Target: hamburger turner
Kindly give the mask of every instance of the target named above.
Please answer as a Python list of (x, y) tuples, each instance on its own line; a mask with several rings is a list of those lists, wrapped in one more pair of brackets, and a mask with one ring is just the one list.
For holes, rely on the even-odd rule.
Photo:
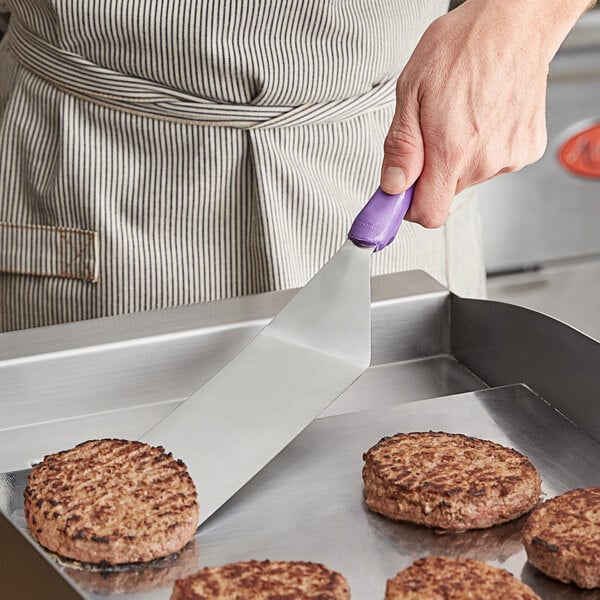
[(378, 189), (356, 218), (349, 232), (349, 238), (315, 276), (294, 297), (268, 325), (225, 366), (180, 405), (141, 437), (142, 441), (163, 447), (185, 462), (198, 491), (201, 524), (268, 463), (365, 371), (370, 364), (371, 344), (370, 270), (372, 253), (381, 250), (393, 241), (412, 200), (413, 187), (402, 194), (391, 196)]

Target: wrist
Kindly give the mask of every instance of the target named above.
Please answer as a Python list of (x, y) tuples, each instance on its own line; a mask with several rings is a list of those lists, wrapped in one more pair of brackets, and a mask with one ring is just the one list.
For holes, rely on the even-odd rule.
[(529, 10), (537, 15), (537, 25), (542, 31), (542, 36), (545, 41), (545, 45), (544, 49), (548, 51), (548, 62), (552, 59), (558, 50), (565, 38), (581, 16), (596, 3), (596, 0), (525, 0), (525, 3), (529, 4)]
[(567, 35), (584, 12), (596, 4), (596, 0), (467, 0), (464, 4), (481, 13), (489, 11), (493, 19), (508, 37), (517, 37), (521, 34), (526, 36), (530, 43), (536, 45), (538, 51), (545, 62), (549, 63), (556, 53)]

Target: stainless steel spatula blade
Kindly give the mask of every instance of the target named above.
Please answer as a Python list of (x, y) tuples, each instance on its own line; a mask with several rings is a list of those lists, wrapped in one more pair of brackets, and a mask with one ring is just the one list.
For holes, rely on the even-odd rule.
[(370, 264), (372, 248), (360, 248), (348, 240), (321, 270), (261, 332), (229, 363), (175, 410), (142, 437), (144, 442), (163, 446), (185, 462), (198, 491), (200, 507), (200, 523), (205, 520), (272, 459), (359, 376), (370, 363)]
[(354, 381), (368, 367), (370, 360), (370, 265), (372, 252), (383, 248), (394, 238), (410, 202), (412, 191), (398, 196), (389, 196), (378, 190), (356, 219), (345, 244), (274, 319), (234, 359), (141, 438), (144, 442), (161, 445), (185, 462), (198, 491), (201, 524), (273, 458)]

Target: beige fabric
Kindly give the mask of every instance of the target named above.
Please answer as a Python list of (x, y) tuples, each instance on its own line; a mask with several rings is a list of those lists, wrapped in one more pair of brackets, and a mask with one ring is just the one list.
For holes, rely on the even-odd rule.
[[(321, 3), (270, 3), (212, 0), (132, 0), (125, 4), (110, 0), (66, 4), (55, 0), (21, 0), (13, 3), (10, 30), (0, 46), (0, 222), (5, 224), (0, 240), (0, 330), (7, 330), (176, 305), (303, 285), (342, 243), (353, 217), (377, 186), (384, 139), (393, 112), (395, 79), (427, 24), (445, 9), (434, 0)], [(461, 294), (482, 294), (483, 276), (476, 201), (469, 194), (457, 200), (447, 226), (433, 232), (406, 222), (396, 242), (374, 258), (374, 274), (420, 267)], [(60, 239), (45, 232), (85, 232), (94, 241), (83, 250), (74, 276), (66, 277)], [(45, 274), (31, 275), (32, 265), (43, 266)], [(32, 235), (6, 235), (19, 229)]]
[[(25, 275), (77, 278), (95, 282), (99, 279), (96, 258), (98, 237), (96, 232), (69, 229), (39, 225), (24, 225), (0, 223), (0, 245), (4, 250), (0, 255), (0, 270), (9, 273), (19, 273)], [(34, 249), (43, 248), (41, 252)]]

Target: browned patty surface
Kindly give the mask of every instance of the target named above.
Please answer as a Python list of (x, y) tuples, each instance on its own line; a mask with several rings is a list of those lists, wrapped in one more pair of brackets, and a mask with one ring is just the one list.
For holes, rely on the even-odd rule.
[(530, 563), (547, 575), (566, 583), (574, 583), (581, 588), (591, 588), (600, 587), (600, 487), (573, 490), (545, 502), (535, 509), (528, 518), (523, 531), (523, 540)]
[(218, 567), (207, 567), (188, 577), (176, 581), (170, 600), (309, 600), (347, 600), (351, 597), (346, 579), (341, 574), (331, 570), (321, 564), (308, 562), (268, 561), (258, 561), (252, 560), (247, 562), (237, 562)]
[(88, 441), (68, 450), (47, 456), (30, 473), (25, 494), (25, 515), (31, 532), (41, 545), (62, 556), (84, 562), (116, 564), (148, 561), (180, 551), (194, 535), (198, 521), (198, 507), (196, 490), (183, 462), (175, 460), (161, 448), (133, 441), (106, 439)]
[(541, 600), (532, 590), (505, 570), (470, 559), (455, 559), (443, 557), (429, 557), (417, 560), (409, 567), (398, 574), (387, 582), (385, 600), (465, 600), (482, 599)]
[(514, 450), (492, 442), (462, 435), (439, 432), (416, 432), (384, 438), (364, 454), (363, 476), (365, 487), (366, 504), (372, 510), (390, 518), (448, 530), (462, 530), (484, 528), (512, 520), (529, 511), (538, 503), (541, 491), (541, 479), (535, 468), (526, 457)]

